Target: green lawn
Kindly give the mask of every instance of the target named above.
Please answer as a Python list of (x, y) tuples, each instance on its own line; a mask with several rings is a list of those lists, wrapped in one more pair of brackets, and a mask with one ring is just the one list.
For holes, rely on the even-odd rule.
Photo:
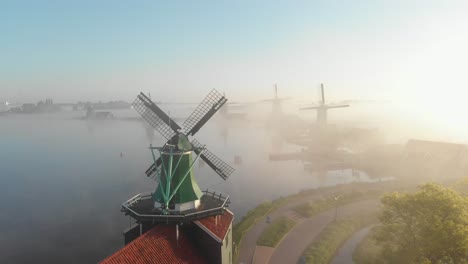
[(371, 233), (365, 237), (359, 244), (356, 249), (353, 253), (353, 261), (358, 264), (371, 264), (375, 263), (376, 264), (383, 263), (385, 262), (379, 258), (381, 257), (380, 252), (383, 250), (372, 237), (372, 233)]
[[(305, 217), (311, 217), (319, 213), (333, 208), (339, 206), (366, 199), (374, 198), (379, 196), (382, 192), (375, 190), (371, 190), (369, 191), (353, 191), (348, 193), (344, 193), (329, 195), (321, 199), (299, 205), (294, 208), (294, 210)], [(338, 196), (338, 200), (334, 199)]]
[(277, 219), (270, 224), (263, 232), (257, 241), (257, 245), (275, 247), (279, 242), (296, 224), (296, 222), (284, 216)]
[(233, 230), (233, 238), (234, 246), (233, 250), (234, 254), (233, 258), (235, 263), (237, 263), (238, 252), (242, 239), (245, 234), (250, 228), (267, 214), (275, 210), (282, 205), (288, 202), (290, 198), (280, 198), (270, 202), (265, 202), (259, 205), (255, 208), (251, 210), (244, 216), (240, 222), (234, 225)]
[[(332, 186), (319, 189), (314, 189), (302, 191), (298, 193), (289, 196), (285, 198), (280, 198), (275, 200), (271, 202), (265, 202), (259, 205), (255, 208), (251, 210), (243, 217), (241, 221), (234, 225), (233, 230), (233, 240), (234, 244), (233, 253), (233, 257), (234, 263), (236, 263), (238, 251), (243, 237), (248, 230), (260, 220), (269, 213), (273, 212), (278, 208), (292, 201), (318, 193), (325, 191), (328, 189), (334, 189), (338, 186)], [(354, 184), (348, 185), (347, 184), (346, 189), (352, 189), (356, 187), (363, 186), (360, 188), (375, 188), (376, 184), (369, 184), (358, 183)], [(328, 206), (324, 206), (319, 210), (325, 210), (333, 207), (336, 204), (328, 202)], [(370, 193), (383, 192), (374, 189), (370, 191), (365, 191), (366, 193)], [(348, 192), (343, 190), (339, 193)]]
[(339, 221), (330, 223), (319, 235), (317, 239), (307, 247), (303, 254), (307, 263), (322, 264), (328, 264), (332, 259), (336, 252), (342, 244), (356, 232), (364, 227), (369, 225), (376, 221), (376, 215), (366, 215), (368, 216), (363, 216), (340, 220)]

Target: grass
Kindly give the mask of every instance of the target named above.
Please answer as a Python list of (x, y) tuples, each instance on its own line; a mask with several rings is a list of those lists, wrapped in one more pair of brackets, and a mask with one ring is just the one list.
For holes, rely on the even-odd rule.
[(368, 216), (363, 216), (345, 219), (330, 223), (319, 235), (317, 239), (309, 245), (303, 254), (307, 263), (322, 264), (328, 264), (330, 262), (341, 245), (357, 231), (366, 226), (367, 226), (376, 221), (376, 215), (366, 215)]
[(237, 263), (238, 251), (241, 242), (243, 237), (248, 230), (261, 219), (265, 216), (270, 212), (275, 210), (290, 200), (287, 198), (280, 198), (270, 202), (265, 202), (259, 205), (255, 208), (247, 212), (247, 214), (243, 217), (241, 221), (234, 225), (233, 230), (233, 241), (235, 246), (233, 250), (234, 250), (234, 263)]
[(358, 244), (358, 245), (356, 249), (353, 253), (353, 259), (354, 263), (360, 264), (364, 264), (383, 263), (383, 261), (379, 258), (381, 257), (380, 253), (382, 249), (372, 237), (372, 233), (368, 235)]
[[(338, 206), (348, 204), (360, 200), (372, 198), (377, 197), (382, 193), (376, 190), (363, 191), (365, 192), (354, 191), (347, 193), (332, 195), (327, 196), (319, 200), (312, 202), (308, 202), (297, 206), (293, 209), (297, 212), (305, 217), (311, 217), (319, 213), (333, 208), (338, 205)], [(334, 200), (336, 196), (339, 196), (338, 200)]]
[(241, 221), (234, 225), (233, 230), (233, 240), (238, 246), (244, 234), (244, 233), (250, 229), (259, 219), (263, 218), (266, 214), (275, 209), (279, 206), (285, 202), (286, 198), (281, 198), (271, 202), (265, 202), (259, 205), (255, 208), (247, 212), (247, 214), (243, 217)]
[[(297, 199), (325, 191), (328, 189), (342, 188), (342, 186), (332, 186), (319, 189), (315, 189), (305, 190), (289, 196), (285, 198), (280, 198), (271, 202), (265, 202), (259, 205), (255, 208), (251, 210), (243, 217), (241, 221), (234, 225), (233, 230), (233, 239), (234, 243), (233, 254), (233, 263), (237, 263), (238, 252), (244, 236), (247, 231), (260, 220), (268, 214), (274, 211), (278, 208), (288, 203)], [(363, 188), (367, 188), (367, 186), (374, 186), (377, 184), (366, 184), (358, 183), (354, 185), (346, 185), (346, 189), (350, 188), (351, 189), (357, 186), (363, 186)], [(321, 210), (325, 210), (333, 207), (335, 204), (329, 201), (327, 207), (322, 207)], [(375, 189), (367, 192), (372, 192), (376, 193), (377, 191)], [(341, 193), (345, 192), (345, 190), (342, 190)]]
[(297, 223), (287, 217), (284, 216), (277, 219), (268, 226), (263, 232), (257, 241), (257, 245), (275, 247), (279, 242)]

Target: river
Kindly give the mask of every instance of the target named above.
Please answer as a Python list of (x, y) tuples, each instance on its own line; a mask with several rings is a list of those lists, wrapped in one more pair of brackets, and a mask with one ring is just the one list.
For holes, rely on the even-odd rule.
[[(123, 245), (122, 231), (129, 226), (129, 219), (120, 212), (121, 203), (138, 193), (155, 190), (156, 183), (145, 177), (144, 172), (151, 163), (151, 155), (148, 147), (150, 143), (156, 146), (164, 143), (163, 139), (142, 122), (126, 119), (137, 117), (137, 113), (130, 109), (113, 112), (118, 118), (113, 120), (91, 121), (81, 120), (82, 112), (64, 112), (53, 114), (11, 115), (0, 116), (0, 250), (0, 263), (94, 263), (107, 256)], [(235, 214), (237, 222), (249, 210), (262, 202), (291, 194), (301, 190), (355, 181), (349, 170), (329, 172), (326, 177), (319, 178), (304, 171), (302, 163), (296, 161), (272, 162), (267, 159), (272, 147), (278, 148), (278, 144), (272, 144), (272, 134), (262, 122), (227, 122), (216, 116), (206, 124), (195, 137), (210, 150), (234, 166), (237, 171), (225, 182), (206, 166), (195, 166), (196, 177), (202, 190), (208, 188), (230, 195), (232, 202), (230, 208)], [(283, 143), (281, 151), (292, 151), (300, 148)], [(241, 164), (233, 164), (236, 156), (241, 157)], [(174, 111), (174, 116), (189, 113)], [(360, 179), (369, 180), (364, 174)]]

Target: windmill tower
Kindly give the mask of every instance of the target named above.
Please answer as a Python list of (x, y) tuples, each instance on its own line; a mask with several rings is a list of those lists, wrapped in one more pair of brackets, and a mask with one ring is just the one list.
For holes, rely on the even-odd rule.
[(282, 98), (278, 97), (278, 88), (276, 83), (274, 86), (274, 98), (272, 99), (268, 99), (263, 101), (266, 102), (272, 102), (272, 115), (275, 116), (280, 116), (282, 113), (282, 104), (281, 106), (282, 101), (288, 100), (288, 98)]
[(325, 99), (324, 86), (322, 82), (321, 85), (321, 100), (319, 105), (317, 106), (308, 107), (300, 108), (300, 110), (308, 110), (313, 109), (317, 110), (317, 123), (318, 127), (322, 128), (327, 126), (327, 115), (328, 109), (339, 108), (349, 107), (349, 104), (335, 105), (328, 105), (325, 103)]
[[(122, 204), (121, 211), (135, 220), (136, 224), (124, 233), (127, 246), (107, 259), (102, 263), (120, 263), (128, 261), (135, 262), (137, 258), (144, 262), (150, 260), (154, 262), (156, 257), (158, 263), (173, 263), (175, 258), (184, 263), (195, 255), (201, 258), (206, 257), (205, 261), (212, 263), (230, 263), (232, 247), (231, 237), (233, 213), (227, 209), (230, 202), (228, 196), (208, 190), (202, 192), (196, 181), (193, 169), (194, 165), (198, 159), (202, 160), (217, 173), (224, 181), (233, 173), (234, 169), (211, 152), (203, 145), (194, 139), (190, 140), (209, 119), (226, 103), (227, 99), (213, 89), (208, 95), (185, 121), (182, 128), (145, 95), (141, 93), (133, 103), (133, 107), (154, 129), (168, 140), (162, 147), (149, 146), (154, 163), (145, 172), (147, 176), (153, 179), (158, 183), (154, 192), (138, 194)], [(157, 240), (156, 245), (173, 244), (170, 252), (165, 255), (157, 254), (158, 248), (148, 249), (156, 251), (144, 255), (132, 256), (132, 246), (143, 245)], [(200, 247), (191, 245), (189, 241), (202, 244), (201, 249), (202, 253), (198, 252)], [(202, 241), (211, 239), (218, 243)], [(128, 259), (130, 255), (135, 258)], [(173, 235), (162, 235), (168, 233)]]

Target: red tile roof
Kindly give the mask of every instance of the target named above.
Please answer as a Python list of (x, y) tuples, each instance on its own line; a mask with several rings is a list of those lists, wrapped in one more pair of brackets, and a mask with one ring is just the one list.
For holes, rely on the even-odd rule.
[[(200, 220), (194, 221), (198, 226), (206, 228), (212, 234), (209, 234), (218, 238), (218, 242), (222, 242), (224, 239), (226, 235), (230, 225), (232, 222), (234, 216), (233, 213), (228, 210), (226, 210), (223, 215), (221, 215), (210, 217), (204, 218)], [(218, 218), (216, 221), (216, 217)]]
[(180, 230), (179, 235), (179, 245), (177, 245), (176, 236), (176, 230), (174, 225), (158, 225), (153, 228), (104, 260), (99, 263), (112, 264), (133, 263), (137, 264), (152, 263), (163, 263), (188, 264), (207, 263), (207, 262), (196, 249), (194, 246)]

